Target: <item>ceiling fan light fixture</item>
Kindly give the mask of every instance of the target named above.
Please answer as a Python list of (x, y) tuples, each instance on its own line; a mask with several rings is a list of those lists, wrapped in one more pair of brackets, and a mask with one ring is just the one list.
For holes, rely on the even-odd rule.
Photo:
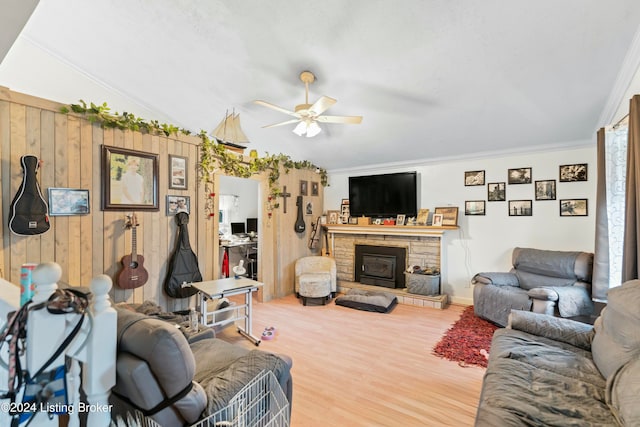
[(301, 121), (293, 130), (293, 132), (299, 136), (303, 136), (307, 131), (307, 124), (303, 121)]
[(303, 71), (300, 75), (300, 79), (305, 85), (305, 103), (296, 105), (293, 111), (278, 106), (265, 101), (259, 100), (253, 102), (257, 104), (275, 110), (295, 118), (263, 127), (268, 128), (298, 123), (292, 131), (299, 136), (305, 135), (309, 138), (313, 137), (323, 131), (317, 122), (327, 123), (358, 124), (362, 121), (362, 116), (334, 116), (322, 115), (324, 112), (337, 102), (337, 100), (324, 95), (312, 104), (309, 103), (308, 94), (308, 86), (315, 81), (315, 77), (311, 71)]
[(321, 129), (317, 122), (313, 121), (307, 126), (307, 132), (306, 137), (310, 138), (315, 136), (321, 132)]

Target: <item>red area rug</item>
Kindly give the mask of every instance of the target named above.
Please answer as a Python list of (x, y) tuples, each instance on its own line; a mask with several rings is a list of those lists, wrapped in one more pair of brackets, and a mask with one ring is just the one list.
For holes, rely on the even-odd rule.
[(492, 323), (475, 316), (473, 310), (473, 305), (465, 308), (459, 320), (448, 330), (440, 341), (433, 349), (433, 354), (452, 361), (457, 361), (460, 366), (477, 366), (486, 367), (491, 340), (494, 332), (498, 327)]

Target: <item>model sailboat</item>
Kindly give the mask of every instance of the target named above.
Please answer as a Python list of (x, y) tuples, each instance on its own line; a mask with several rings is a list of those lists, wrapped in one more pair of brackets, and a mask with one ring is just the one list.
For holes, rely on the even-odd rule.
[(243, 144), (249, 143), (248, 137), (244, 133), (241, 128), (239, 114), (232, 112), (230, 115), (227, 110), (224, 118), (217, 127), (213, 130), (212, 135), (218, 142), (233, 148), (240, 149), (246, 148)]

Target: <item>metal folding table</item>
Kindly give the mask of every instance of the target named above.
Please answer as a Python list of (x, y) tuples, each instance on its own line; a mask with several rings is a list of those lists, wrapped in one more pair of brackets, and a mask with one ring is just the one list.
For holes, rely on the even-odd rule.
[[(260, 340), (252, 335), (252, 293), (258, 290), (264, 284), (244, 277), (235, 278), (231, 277), (222, 279), (199, 282), (194, 282), (191, 285), (198, 290), (199, 298), (199, 309), (201, 316), (201, 323), (205, 326), (211, 327), (241, 320), (244, 320), (244, 328), (237, 326), (238, 332), (257, 346), (260, 344)], [(245, 297), (245, 304), (234, 305), (219, 309), (208, 310), (207, 303), (209, 299), (217, 299), (235, 295), (242, 295), (243, 293)], [(216, 315), (231, 311), (232, 316), (223, 320), (216, 321)]]

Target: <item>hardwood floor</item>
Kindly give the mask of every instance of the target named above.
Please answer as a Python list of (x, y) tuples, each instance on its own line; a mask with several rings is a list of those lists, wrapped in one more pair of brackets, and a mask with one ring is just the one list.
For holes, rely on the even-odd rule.
[[(253, 335), (260, 336), (265, 327), (274, 326), (277, 330), (274, 339), (261, 342), (260, 350), (286, 354), (293, 359), (292, 371), (294, 382), (291, 426), (473, 426), (484, 369), (476, 367), (461, 367), (456, 363), (439, 358), (431, 354), (431, 350), (448, 328), (460, 317), (463, 307), (451, 306), (443, 310), (398, 304), (391, 313), (385, 314), (365, 312), (338, 306), (332, 301), (326, 305), (304, 305), (292, 295), (265, 303), (254, 303)], [(239, 336), (234, 328), (227, 328), (219, 337), (250, 348), (255, 348), (249, 341)]]

